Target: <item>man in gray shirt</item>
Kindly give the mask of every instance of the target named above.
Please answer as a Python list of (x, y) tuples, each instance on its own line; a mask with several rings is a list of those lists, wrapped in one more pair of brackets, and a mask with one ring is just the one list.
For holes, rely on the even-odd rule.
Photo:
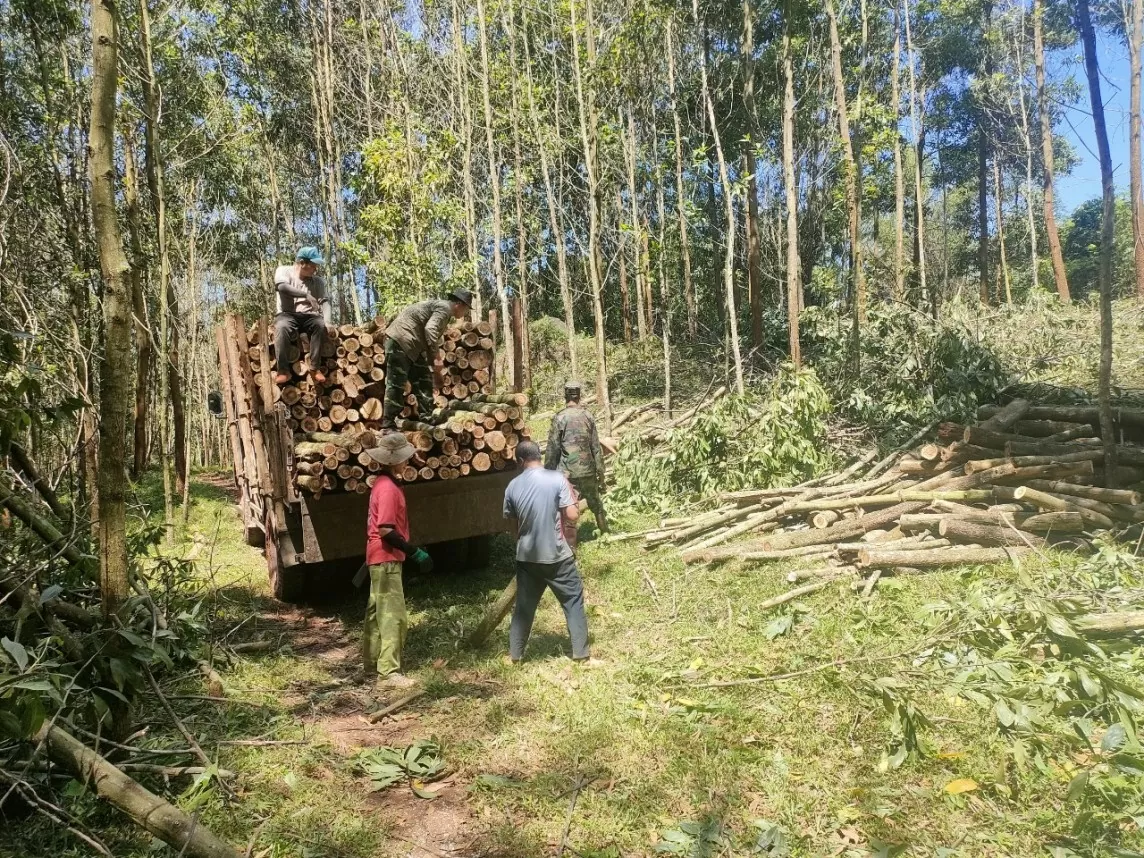
[(531, 441), (524, 441), (517, 446), (516, 455), (524, 470), (506, 487), (503, 511), (505, 519), (515, 519), (518, 537), (516, 556), (517, 595), (510, 630), (510, 658), (514, 664), (522, 660), (539, 602), (546, 588), (551, 589), (564, 612), (572, 646), (572, 658), (578, 662), (588, 662), (590, 658), (583, 586), (573, 553), (564, 536), (560, 521), (576, 522), (580, 514), (568, 480), (560, 473), (543, 468), (539, 446)]
[(277, 266), (274, 277), (280, 313), (275, 318), (276, 384), (287, 384), (292, 378), (291, 362), (289, 358), (290, 346), (302, 332), (310, 336), (309, 365), (315, 383), (324, 384), (326, 379), (321, 370), (322, 359), (321, 352), (326, 341), (327, 329), (331, 319), (330, 304), (326, 294), (324, 279), (317, 275), (317, 269), (324, 261), (317, 247), (304, 245), (298, 251), (293, 265)]

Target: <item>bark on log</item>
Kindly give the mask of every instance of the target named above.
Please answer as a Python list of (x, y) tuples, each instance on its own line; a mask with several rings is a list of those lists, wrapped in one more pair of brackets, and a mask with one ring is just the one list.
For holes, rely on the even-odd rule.
[(863, 568), (891, 568), (900, 566), (924, 569), (960, 565), (975, 565), (1000, 563), (1008, 561), (1016, 562), (1031, 550), (1027, 548), (1003, 547), (994, 548), (943, 548), (930, 551), (899, 551), (876, 549), (869, 549), (858, 552), (857, 564)]
[(64, 506), (48, 482), (40, 473), (37, 465), (21, 444), (13, 442), (8, 449), (12, 462), (24, 475), (61, 523), (66, 523), (70, 521), (71, 515), (70, 510)]
[[(1086, 423), (1099, 428), (1099, 409), (1095, 406), (1064, 406), (1045, 405), (1028, 407), (1023, 419), (1034, 420), (1053, 420), (1074, 423)], [(1124, 408), (1113, 407), (1113, 423), (1144, 430), (1144, 409)], [(977, 414), (978, 418), (988, 420), (997, 415), (1001, 409), (994, 405), (979, 407)]]
[(975, 543), (987, 546), (1005, 547), (1006, 546), (1043, 548), (1045, 544), (1044, 539), (1036, 535), (1004, 526), (984, 524), (950, 516), (938, 524), (938, 532), (940, 536), (954, 542)]
[(1046, 438), (1066, 432), (1080, 431), (1082, 434), (1073, 437), (1085, 437), (1099, 434), (1091, 424), (1046, 420), (1026, 420), (1017, 421), (1010, 430), (1018, 434), (1040, 438)]
[(1092, 636), (1115, 636), (1138, 633), (1144, 630), (1144, 611), (1129, 611), (1082, 615), (1075, 617), (1070, 620), (1073, 627), (1082, 634)]
[(486, 613), (480, 622), (466, 640), (466, 645), (472, 648), (480, 646), (496, 629), (504, 618), (513, 607), (517, 591), (517, 583), (514, 577)]
[(983, 429), (995, 431), (1007, 431), (1013, 424), (1027, 416), (1031, 416), (1031, 404), (1025, 399), (1016, 399), (1006, 405), (999, 408), (980, 424)]
[(1105, 515), (1087, 508), (1058, 495), (1051, 494), (1024, 486), (1020, 486), (1013, 490), (1012, 495), (1013, 499), (1033, 504), (1042, 509), (1059, 512), (1077, 512), (1090, 524), (1106, 529), (1112, 529), (1114, 525), (1112, 520)]
[(40, 537), (49, 549), (60, 554), (72, 565), (79, 569), (90, 571), (94, 563), (94, 558), (81, 552), (79, 548), (75, 545), (46, 518), (38, 513), (8, 486), (5, 480), (0, 477), (0, 505), (8, 510)]
[(43, 744), (50, 759), (74, 775), (77, 780), (92, 787), (99, 796), (127, 815), (136, 823), (184, 855), (200, 858), (240, 858), (240, 853), (215, 835), (197, 820), (143, 787), (100, 755), (49, 721), (43, 725), (34, 740)]

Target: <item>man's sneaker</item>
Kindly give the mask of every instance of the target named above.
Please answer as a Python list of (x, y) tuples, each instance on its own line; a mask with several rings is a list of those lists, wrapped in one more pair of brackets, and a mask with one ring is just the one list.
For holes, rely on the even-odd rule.
[(291, 378), (288, 374), (279, 372), (274, 377), (274, 382), (279, 385), (283, 385), (289, 382)]
[(318, 384), (325, 384), (327, 380), (326, 376), (320, 370), (313, 372), (312, 376), (313, 380)]
[(399, 672), (395, 672), (382, 677), (378, 678), (375, 684), (375, 688), (379, 691), (399, 690), (410, 689), (418, 685), (417, 681), (406, 676)]

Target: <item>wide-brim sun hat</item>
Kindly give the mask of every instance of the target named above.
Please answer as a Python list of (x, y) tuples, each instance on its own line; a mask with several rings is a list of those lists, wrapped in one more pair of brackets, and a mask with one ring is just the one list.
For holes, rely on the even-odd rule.
[(376, 462), (382, 465), (393, 466), (405, 463), (416, 453), (416, 449), (401, 432), (393, 432), (382, 437), (378, 442), (377, 446), (366, 450), (367, 454)]

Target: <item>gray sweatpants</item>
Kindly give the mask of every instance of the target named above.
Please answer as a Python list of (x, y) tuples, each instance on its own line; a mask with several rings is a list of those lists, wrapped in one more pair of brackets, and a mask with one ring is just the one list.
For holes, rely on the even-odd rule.
[(589, 658), (588, 632), (582, 583), (574, 556), (551, 564), (516, 561), (517, 595), (510, 628), (510, 656), (514, 661), (522, 658), (533, 624), (537, 608), (546, 588), (551, 590), (563, 609), (572, 645), (572, 658), (577, 659)]

